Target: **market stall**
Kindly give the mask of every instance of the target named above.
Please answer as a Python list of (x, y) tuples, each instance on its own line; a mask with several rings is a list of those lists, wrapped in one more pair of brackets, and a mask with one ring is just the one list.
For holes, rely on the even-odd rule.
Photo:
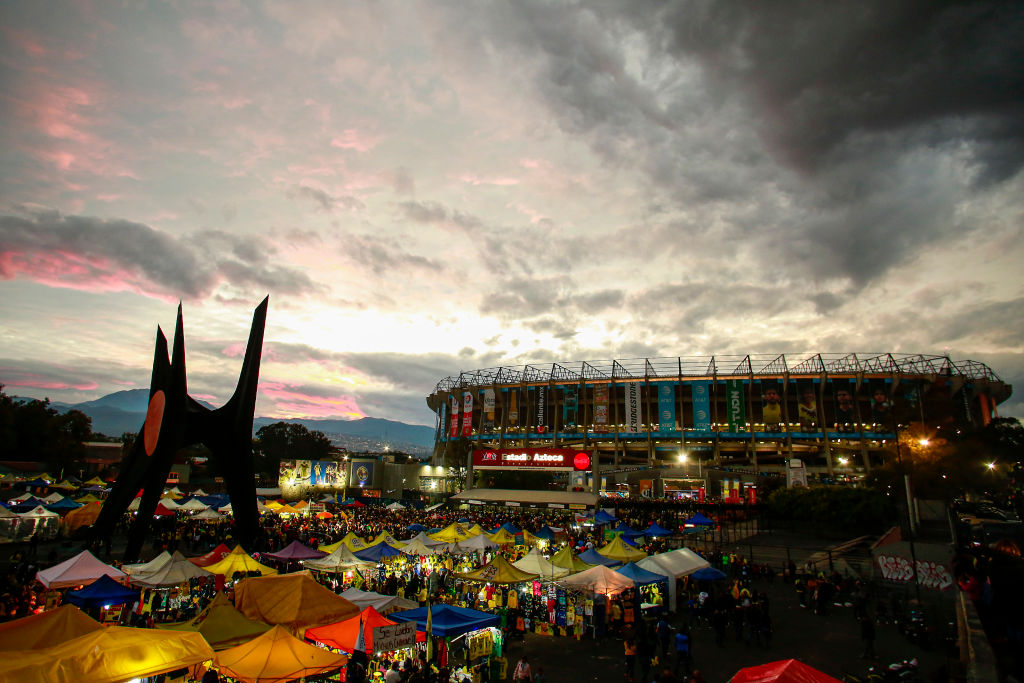
[(185, 622), (158, 624), (157, 628), (169, 630), (198, 632), (214, 650), (224, 650), (247, 642), (272, 628), (268, 624), (248, 618), (235, 607), (224, 593), (218, 593), (207, 607), (194, 618)]
[(31, 650), (56, 646), (67, 641), (103, 628), (101, 624), (87, 615), (74, 605), (63, 605), (53, 610), (43, 612), (0, 624), (0, 652)]
[(221, 674), (246, 683), (256, 683), (263, 681), (286, 682), (339, 670), (346, 665), (349, 657), (332, 653), (301, 641), (280, 626), (275, 626), (265, 633), (243, 644), (216, 653), (214, 657), (214, 668)]
[(123, 572), (102, 562), (86, 549), (77, 555), (50, 568), (38, 571), (36, 577), (38, 581), (48, 589), (56, 589), (87, 585), (105, 575), (116, 580), (124, 580), (128, 576)]
[(360, 610), (355, 604), (323, 587), (314, 580), (308, 570), (289, 574), (244, 579), (235, 586), (235, 605), (247, 617), (271, 624), (285, 626), (291, 633), (302, 634), (308, 628), (342, 621), (358, 614)]

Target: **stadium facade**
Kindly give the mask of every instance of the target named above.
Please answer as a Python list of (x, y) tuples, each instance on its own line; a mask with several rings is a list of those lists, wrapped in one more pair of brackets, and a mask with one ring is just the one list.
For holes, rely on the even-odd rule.
[(841, 462), (864, 473), (893, 453), (898, 429), (915, 422), (937, 431), (987, 424), (996, 414), (996, 407), (1010, 396), (1012, 389), (982, 362), (916, 354), (818, 354), (649, 358), (500, 367), (465, 372), (441, 380), (426, 401), (438, 418), (433, 462), (441, 464), (450, 453), (487, 449), (575, 449), (590, 454), (603, 473), (674, 465), (685, 459), (691, 468), (727, 465), (755, 470), (782, 468), (796, 458), (811, 471), (834, 475)]

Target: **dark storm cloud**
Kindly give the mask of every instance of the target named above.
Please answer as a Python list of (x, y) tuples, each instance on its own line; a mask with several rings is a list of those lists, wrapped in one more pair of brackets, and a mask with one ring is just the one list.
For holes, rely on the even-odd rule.
[(291, 191), (289, 196), (295, 196), (313, 200), (326, 212), (330, 213), (338, 209), (350, 210), (360, 210), (366, 207), (359, 199), (346, 195), (334, 195), (322, 189), (301, 185)]
[(617, 289), (608, 289), (592, 292), (578, 293), (571, 279), (566, 276), (555, 276), (544, 278), (516, 277), (503, 280), (483, 298), (480, 307), (481, 314), (513, 319), (526, 319), (553, 313), (565, 316), (572, 316), (581, 314), (594, 315), (618, 306), (625, 300), (625, 292)]
[(303, 294), (320, 288), (298, 269), (268, 265), (268, 254), (274, 253), (270, 245), (257, 238), (240, 238), (218, 231), (198, 232), (180, 239), (145, 225), (125, 220), (60, 214), (60, 212), (24, 206), (20, 215), (0, 215), (1, 276), (8, 279), (23, 276), (50, 284), (84, 289), (130, 287), (158, 294), (194, 298), (206, 296), (220, 283), (284, 293)]
[(1019, 346), (1024, 336), (1024, 296), (1013, 300), (988, 302), (979, 304), (975, 303), (966, 309), (938, 321), (931, 329), (933, 338), (939, 343), (954, 343), (969, 338), (977, 346), (977, 340), (982, 340), (991, 347), (1013, 348)]
[(702, 1), (610, 3), (580, 6), (530, 2), (509, 4), (481, 18), (481, 34), (534, 69), (534, 83), (560, 128), (584, 139), (609, 166), (637, 168), (652, 180), (651, 208), (656, 218), (664, 201), (694, 218), (669, 229), (655, 225), (652, 235), (701, 251), (727, 237), (740, 255), (766, 267), (774, 264), (803, 279), (849, 281), (851, 295), (923, 249), (940, 245), (977, 227), (957, 216), (957, 206), (978, 189), (1014, 176), (1024, 161), (1024, 3), (903, 1), (727, 3)]
[(382, 238), (369, 235), (347, 235), (342, 240), (342, 251), (358, 263), (369, 268), (377, 275), (382, 275), (411, 269), (439, 273), (443, 271), (442, 265), (435, 260), (407, 252), (392, 238)]

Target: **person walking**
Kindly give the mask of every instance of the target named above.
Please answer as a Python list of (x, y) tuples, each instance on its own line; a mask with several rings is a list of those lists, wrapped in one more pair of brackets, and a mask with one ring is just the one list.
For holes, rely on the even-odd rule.
[(513, 681), (516, 683), (532, 683), (532, 675), (527, 656), (524, 654), (516, 665), (513, 676)]
[(683, 676), (688, 678), (690, 670), (690, 663), (691, 645), (690, 634), (684, 629), (682, 629), (675, 634), (675, 647), (676, 657), (674, 673), (679, 678), (681, 671)]
[(628, 679), (632, 679), (635, 669), (635, 664), (637, 653), (637, 647), (636, 643), (631, 637), (627, 637), (624, 641), (624, 654), (626, 675)]

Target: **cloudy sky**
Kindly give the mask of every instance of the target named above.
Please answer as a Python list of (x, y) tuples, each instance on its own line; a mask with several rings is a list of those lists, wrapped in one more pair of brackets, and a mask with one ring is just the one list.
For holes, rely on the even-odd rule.
[[(504, 364), (677, 355), (911, 351), (986, 362), (1005, 380), (1024, 388), (1024, 13), (1021, 3), (902, 1), (724, 3), (712, 1), (289, 1), (131, 2), (12, 0), (0, 5), (0, 376), (7, 393), (76, 402), (128, 388), (147, 388), (156, 326), (172, 334), (177, 303), (183, 302), (190, 393), (215, 403), (227, 399), (235, 384), (253, 307), (270, 294), (258, 414), (272, 416), (375, 416), (433, 425), (424, 398), (444, 375)], [(1000, 412), (1023, 416), (1024, 401), (1014, 396)]]

